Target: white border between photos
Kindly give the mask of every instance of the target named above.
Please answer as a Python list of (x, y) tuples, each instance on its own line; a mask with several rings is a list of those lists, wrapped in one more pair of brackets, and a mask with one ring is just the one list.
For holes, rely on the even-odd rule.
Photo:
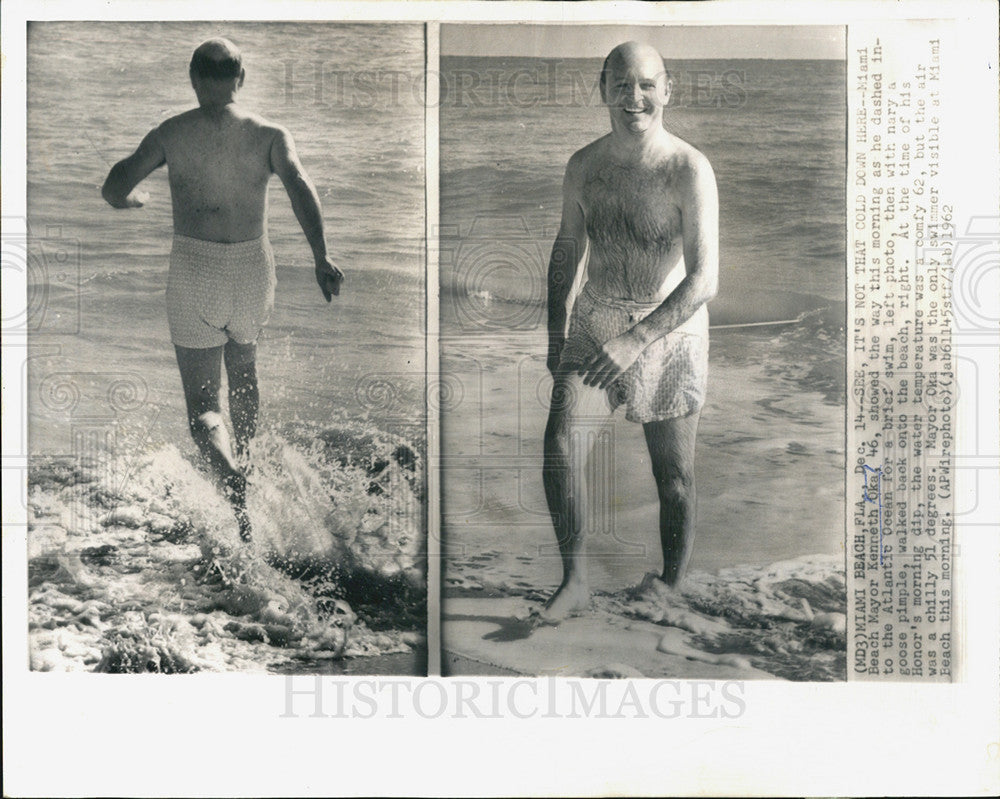
[[(24, 358), (3, 358), (3, 579), (4, 792), (9, 795), (494, 795), (721, 794), (874, 795), (989, 794), (1000, 790), (1000, 728), (998, 708), (998, 557), (996, 529), (963, 538), (960, 575), (966, 601), (960, 634), (965, 643), (963, 681), (951, 685), (746, 683), (744, 714), (735, 719), (519, 719), (509, 714), (499, 719), (384, 719), (284, 718), (286, 678), (233, 674), (180, 677), (37, 674), (27, 672), (25, 502), (26, 448)], [(847, 24), (856, 20), (954, 18), (963, 43), (961, 120), (968, 203), (996, 213), (997, 104), (996, 11), (991, 2), (841, 2), (792, 5), (784, 2), (629, 4), (402, 2), (397, 3), (247, 2), (226, 6), (237, 19), (414, 21), (653, 22), (676, 24)], [(1, 5), (3, 44), (2, 179), (5, 221), (25, 216), (25, 19), (149, 20), (205, 18), (205, 5), (186, 2), (88, 2), (6, 2)], [(997, 442), (997, 353), (985, 380), (978, 436)], [(995, 470), (975, 485), (957, 483), (959, 497), (976, 491), (995, 508), (1000, 488)], [(4, 319), (10, 318), (25, 291), (23, 275), (4, 275)], [(436, 208), (437, 163), (428, 145), (428, 231)], [(429, 242), (428, 287), (437, 285), (433, 241)], [(428, 296), (428, 320), (436, 319), (436, 297)], [(436, 353), (436, 334), (431, 330), (427, 351)]]

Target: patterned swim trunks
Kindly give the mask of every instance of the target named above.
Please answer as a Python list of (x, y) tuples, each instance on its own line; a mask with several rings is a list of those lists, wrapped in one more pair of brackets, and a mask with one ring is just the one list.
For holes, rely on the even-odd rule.
[(254, 343), (273, 310), (276, 279), (274, 256), (267, 237), (235, 243), (214, 242), (174, 235), (166, 295), (168, 320), (172, 342), (178, 346), (200, 349), (224, 345), (230, 339), (240, 343)]
[[(703, 305), (680, 327), (649, 345), (631, 367), (606, 389), (611, 410), (625, 403), (627, 420), (642, 423), (686, 416), (701, 409), (705, 402), (709, 349), (707, 308)], [(591, 358), (605, 342), (625, 332), (658, 307), (662, 302), (643, 303), (600, 296), (586, 284), (577, 299), (572, 311), (568, 336), (560, 357), (560, 369), (574, 370)]]

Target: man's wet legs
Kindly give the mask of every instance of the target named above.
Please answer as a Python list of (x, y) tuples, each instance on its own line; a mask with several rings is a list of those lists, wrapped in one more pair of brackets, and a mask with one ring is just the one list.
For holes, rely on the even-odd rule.
[(249, 442), (256, 434), (259, 406), (259, 393), (255, 365), (256, 343), (242, 344), (231, 340), (224, 346), (224, 362), (227, 374), (230, 419), (233, 427), (235, 442), (235, 454), (241, 461), (246, 459)]
[(695, 442), (700, 413), (696, 412), (688, 416), (643, 424), (644, 430), (658, 492), (660, 505), (660, 533), (663, 556), (662, 580), (672, 589), (678, 588), (683, 578), (692, 552), (695, 535), (696, 513), (696, 497), (694, 472)]
[(560, 586), (546, 604), (542, 615), (549, 621), (558, 621), (575, 612), (588, 608), (590, 596), (584, 558), (584, 524), (587, 514), (586, 470), (593, 441), (592, 434), (608, 420), (608, 406), (603, 392), (583, 385), (581, 378), (572, 373), (560, 373), (556, 375), (544, 443), (543, 479), (546, 497), (562, 558), (563, 576)]
[(246, 510), (246, 481), (233, 456), (228, 433), (221, 412), (219, 400), (223, 346), (201, 349), (195, 349), (175, 346), (187, 408), (189, 428), (197, 446), (227, 490), (235, 511), (242, 539), (250, 540), (250, 525)]

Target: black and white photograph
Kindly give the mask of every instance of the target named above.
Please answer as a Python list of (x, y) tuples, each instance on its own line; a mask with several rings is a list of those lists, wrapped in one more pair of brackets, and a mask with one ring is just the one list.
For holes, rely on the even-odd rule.
[(1000, 468), (1000, 170), (996, 2), (813, 1), (264, 0), (206, 5), (190, 0), (9, 0), (0, 5), (2, 67), (3, 627), (4, 793), (13, 796), (996, 796), (1000, 790)]
[(844, 27), (525, 25), (442, 25), (442, 99), (440, 108), (441, 372), (450, 403), (441, 414), (444, 673), (656, 677), (729, 677), (828, 681), (845, 679), (844, 477), (845, 37)]
[(27, 29), (28, 423), (28, 559), (31, 668), (39, 671), (342, 673), (424, 674), (426, 666), (424, 119), (423, 106), (424, 25), (417, 24), (32, 22)]

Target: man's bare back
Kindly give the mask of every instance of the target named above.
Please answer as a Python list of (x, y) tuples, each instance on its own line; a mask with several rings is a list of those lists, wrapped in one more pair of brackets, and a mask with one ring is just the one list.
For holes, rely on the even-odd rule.
[(169, 171), (175, 233), (204, 240), (227, 242), (244, 241), (260, 237), (265, 231), (268, 183), (273, 173), (271, 151), (282, 129), (232, 103), (221, 108), (197, 108), (167, 120), (157, 130)]

